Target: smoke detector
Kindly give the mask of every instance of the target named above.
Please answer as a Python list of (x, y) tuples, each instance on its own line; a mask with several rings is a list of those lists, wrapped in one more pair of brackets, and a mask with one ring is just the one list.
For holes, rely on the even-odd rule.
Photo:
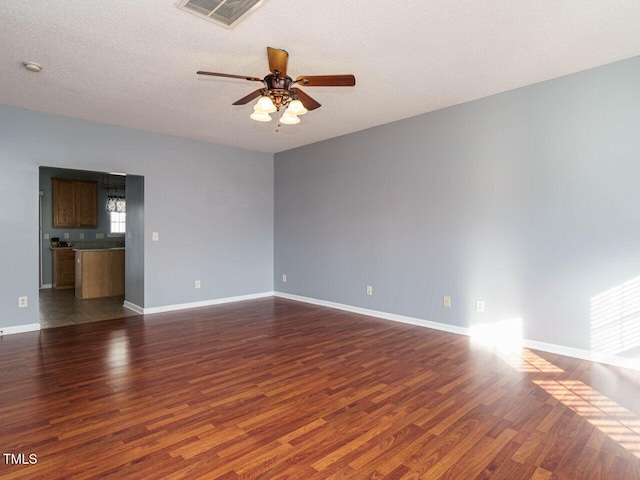
[(230, 29), (236, 25), (264, 2), (264, 0), (179, 0), (176, 6), (181, 9), (196, 15), (212, 22)]
[(42, 70), (42, 66), (37, 63), (29, 61), (25, 61), (24, 63), (23, 61), (23, 66), (28, 70), (32, 72), (39, 72)]

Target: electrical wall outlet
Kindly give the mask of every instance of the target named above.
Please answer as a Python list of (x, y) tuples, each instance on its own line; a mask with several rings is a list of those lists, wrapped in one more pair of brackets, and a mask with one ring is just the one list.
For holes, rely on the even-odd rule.
[(287, 282), (287, 276), (288, 275), (284, 274), (282, 276), (282, 282), (285, 283)]
[(24, 308), (28, 306), (28, 300), (27, 296), (21, 296), (23, 297), (18, 297), (18, 307), (20, 308)]
[(63, 238), (68, 239), (69, 239), (69, 233), (64, 233), (63, 236)]
[(127, 233), (127, 238), (130, 239), (132, 238), (132, 233), (133, 232), (129, 231)]
[(83, 240), (85, 238), (85, 234), (84, 233), (80, 233), (79, 236), (80, 240)]
[(372, 291), (372, 286), (367, 286), (366, 289), (366, 294), (370, 296), (373, 294)]
[(485, 302), (481, 300), (477, 300), (476, 303), (476, 311), (482, 313), (485, 311)]
[(451, 297), (449, 296), (444, 296), (443, 299), (443, 306), (446, 307), (451, 307)]
[(104, 233), (96, 233), (96, 239), (104, 239)]
[(152, 232), (152, 241), (157, 241), (159, 240), (159, 236), (158, 232)]
[(195, 283), (195, 287), (196, 289), (200, 289), (201, 288), (201, 284), (200, 280), (196, 280)]
[(49, 233), (44, 233), (44, 239), (47, 240), (50, 238)]

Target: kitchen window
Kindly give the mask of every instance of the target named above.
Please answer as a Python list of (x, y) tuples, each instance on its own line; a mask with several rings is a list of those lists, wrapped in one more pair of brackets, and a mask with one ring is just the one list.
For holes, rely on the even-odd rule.
[(110, 233), (114, 234), (115, 233), (120, 233), (124, 234), (126, 231), (126, 213), (116, 212), (110, 212)]

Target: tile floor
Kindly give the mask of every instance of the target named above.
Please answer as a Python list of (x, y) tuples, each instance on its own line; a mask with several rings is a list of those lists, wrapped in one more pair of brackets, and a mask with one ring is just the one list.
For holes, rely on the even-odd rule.
[(47, 289), (41, 289), (39, 293), (40, 321), (41, 329), (92, 322), (138, 315), (136, 312), (123, 307), (124, 296), (82, 300), (75, 297), (74, 289), (61, 290)]

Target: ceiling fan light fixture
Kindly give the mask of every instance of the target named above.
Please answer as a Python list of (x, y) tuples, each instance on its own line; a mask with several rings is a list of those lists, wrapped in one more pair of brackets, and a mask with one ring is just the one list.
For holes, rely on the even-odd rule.
[(288, 113), (288, 109), (282, 116), (280, 119), (280, 123), (287, 125), (292, 125), (300, 123), (300, 120), (296, 115)]
[(262, 96), (258, 101), (254, 107), (254, 111), (267, 114), (275, 112), (277, 110), (273, 102), (270, 97), (266, 96)]
[[(270, 73), (263, 78), (251, 76), (205, 71), (197, 71), (196, 74), (218, 77), (242, 79), (248, 81), (261, 82), (263, 86), (234, 102), (233, 105), (245, 105), (254, 100), (258, 99), (254, 106), (254, 112), (250, 117), (257, 121), (267, 122), (271, 120), (269, 114), (284, 110), (284, 114), (280, 117), (281, 123), (290, 125), (300, 123), (298, 116), (318, 108), (322, 105), (294, 85), (298, 84), (308, 86), (333, 87), (355, 86), (355, 77), (351, 74), (340, 75), (298, 76), (295, 81), (287, 73), (287, 64), (289, 55), (285, 50), (267, 47), (267, 53)], [(183, 2), (190, 2), (194, 4), (215, 3), (219, 4), (226, 0), (179, 0)], [(229, 3), (236, 3), (243, 4), (249, 0), (228, 0)]]
[(250, 118), (256, 121), (263, 122), (268, 122), (272, 120), (271, 116), (266, 112), (262, 112), (257, 110), (253, 110), (255, 111), (250, 115)]
[(284, 114), (286, 114), (297, 115), (295, 116), (306, 114), (308, 111), (304, 106), (301, 101), (296, 99), (290, 102), (288, 107)]

